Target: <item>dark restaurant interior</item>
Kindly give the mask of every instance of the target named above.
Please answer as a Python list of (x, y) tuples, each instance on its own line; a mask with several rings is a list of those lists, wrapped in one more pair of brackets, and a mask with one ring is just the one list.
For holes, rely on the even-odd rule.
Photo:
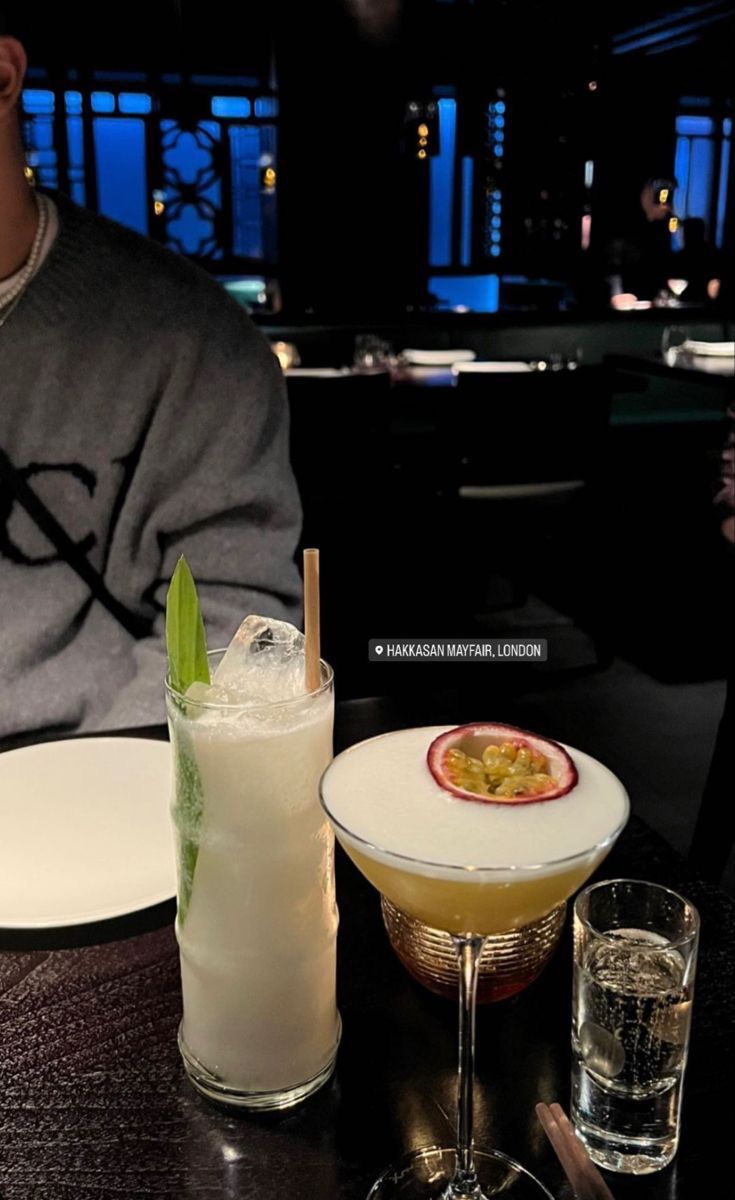
[[(100, 215), (188, 260), (212, 280), (195, 285), (181, 264), (176, 361), (203, 356), (221, 332), (220, 372), (190, 391), (187, 409), (155, 435), (174, 476), (200, 461), (199, 489), (224, 496), (219, 552), (238, 568), (238, 529), (259, 509), (259, 535), (240, 544), (268, 614), (300, 620), (294, 581), (306, 547), (321, 550), (321, 649), (334, 671), (342, 743), (409, 726), (496, 720), (588, 749), (625, 781), (635, 817), (669, 843), (655, 872), (699, 880), (732, 934), (735, 879), (732, 766), (735, 169), (732, 151), (734, 5), (725, 1), (618, 0), (589, 5), (521, 0), (326, 0), (222, 5), (183, 0), (104, 6), (7, 4), (0, 0), (0, 37), (17, 38), (29, 60), (18, 103), (27, 183), (59, 205), (62, 232), (71, 205)], [(76, 633), (118, 594), (162, 642), (164, 591), (179, 552), (195, 565), (208, 518), (184, 512), (165, 491), (167, 526), (157, 526), (145, 502), (130, 517), (124, 500), (112, 504), (117, 536), (129, 518), (130, 579), (147, 545), (158, 544), (161, 564), (137, 595), (127, 591), (112, 532), (105, 557), (82, 517), (68, 522), (69, 578), (46, 588), (90, 588), (58, 650), (68, 672)], [(51, 525), (38, 522), (22, 489), (29, 484), (53, 509), (50, 474), (70, 472), (69, 493), (99, 498), (105, 487), (70, 450), (15, 442), (2, 421), (0, 449), (16, 462), (1, 473), (0, 577), (65, 557)], [(258, 328), (272, 355), (243, 342), (242, 364), (255, 400), (266, 376), (288, 410), (287, 449), (301, 507), (300, 527), (290, 536), (273, 491), (261, 496), (217, 477), (219, 435), (235, 449), (242, 431), (260, 454), (271, 426), (239, 402), (232, 374), (234, 305)], [(164, 724), (162, 667), (153, 701), (119, 665), (130, 639), (95, 642), (127, 690), (126, 706), (64, 710), (49, 698), (62, 677), (49, 668), (32, 676), (47, 703), (1, 709), (0, 748), (15, 751), (45, 738)], [(126, 1166), (117, 1191), (89, 1174), (89, 1197), (200, 1195), (264, 1196), (242, 1166), (246, 1134), (227, 1129), (233, 1151), (231, 1185), (199, 1148), (187, 1167), (167, 1159), (178, 1192)], [(296, 1131), (300, 1171), (314, 1158), (317, 1182), (289, 1196), (360, 1196), (388, 1152), (361, 1160), (355, 1132), (340, 1132), (338, 1169), (319, 1159), (317, 1117)], [(79, 343), (78, 365), (100, 390), (94, 420), (113, 429), (144, 374), (120, 324), (98, 365), (90, 344)], [(401, 639), (509, 639), (546, 648), (534, 661), (389, 661), (388, 643)], [(5, 331), (0, 227), (0, 395), (10, 396), (8, 422), (58, 421), (45, 384), (16, 384), (4, 335), (21, 338), (23, 292), (9, 294)], [(0, 1157), (0, 1194), (58, 1199), (83, 1194), (84, 1172), (46, 1185)], [(703, 1124), (690, 1158), (640, 1198), (704, 1196)], [(163, 380), (166, 333), (151, 283), (150, 335), (134, 333)], [(115, 310), (106, 257), (98, 251), (99, 298), (88, 288), (82, 303)], [(30, 560), (19, 548), (31, 519), (53, 545)], [(267, 576), (264, 537), (293, 574), (283, 586)], [(505, 1131), (510, 1150), (528, 1158), (526, 1134), (511, 1116)], [(74, 373), (48, 368), (73, 412)], [(483, 1014), (483, 1036), (503, 1038), (509, 1017)], [(199, 573), (230, 589), (238, 582), (213, 561)], [(255, 1125), (255, 1162), (266, 1163), (269, 1128)], [(369, 973), (352, 947), (349, 967), (370, 991)], [(18, 686), (24, 659), (8, 651), (8, 678)], [(715, 1069), (713, 1042), (697, 1085), (703, 1092)], [(633, 1195), (624, 1176), (606, 1177), (619, 1200)], [(127, 460), (131, 474), (148, 462), (139, 442)], [(279, 1126), (279, 1153), (290, 1154), (289, 1131)], [(407, 1020), (421, 1020), (413, 983)], [(0, 928), (10, 951), (26, 946)], [(352, 1058), (367, 1071), (365, 1047)]]

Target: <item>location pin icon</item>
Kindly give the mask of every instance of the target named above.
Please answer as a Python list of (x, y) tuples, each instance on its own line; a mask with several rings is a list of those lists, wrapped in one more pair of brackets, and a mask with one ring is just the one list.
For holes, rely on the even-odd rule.
[(377, 655), (381, 655), (383, 653), (383, 649), (382, 645), (376, 645), (375, 648), (375, 652)]

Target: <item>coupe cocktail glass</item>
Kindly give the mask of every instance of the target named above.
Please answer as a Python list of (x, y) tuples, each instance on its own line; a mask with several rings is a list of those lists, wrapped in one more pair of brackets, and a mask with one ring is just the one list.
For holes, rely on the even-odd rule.
[[(370, 1193), (370, 1200), (427, 1200), (479, 1200), (499, 1194), (522, 1200), (549, 1194), (526, 1170), (497, 1151), (474, 1151), (473, 1106), (476, 995), (479, 960), (487, 935), (527, 925), (563, 902), (584, 883), (614, 843), (628, 818), (629, 802), (623, 786), (609, 770), (582, 752), (570, 750), (580, 778), (569, 797), (515, 806), (467, 801), (443, 793), (425, 767), (427, 750), (444, 726), (395, 732), (363, 742), (338, 755), (321, 779), (321, 801), (343, 848), (377, 890), (405, 912), (453, 937), (457, 956), (460, 986), (459, 1011), (459, 1080), (456, 1148), (422, 1148), (382, 1173)], [(557, 853), (565, 839), (575, 848), (572, 854)], [(556, 849), (544, 857), (544, 841)]]

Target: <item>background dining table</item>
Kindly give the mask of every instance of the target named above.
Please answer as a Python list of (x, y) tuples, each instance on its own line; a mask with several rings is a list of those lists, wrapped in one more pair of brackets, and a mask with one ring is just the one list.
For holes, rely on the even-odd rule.
[[(388, 945), (375, 892), (339, 852), (337, 878), (340, 913), (338, 995), (344, 1030), (335, 1077), (304, 1105), (278, 1115), (244, 1116), (221, 1110), (198, 1097), (186, 1081), (175, 1042), (181, 1007), (172, 902), (132, 917), (55, 933), (0, 932), (0, 1191), (1, 1200), (114, 1200), (121, 1198), (363, 1200), (382, 1166), (420, 1144), (452, 1144), (455, 1106), (457, 1017), (454, 1005), (425, 991), (407, 975)], [(635, 816), (597, 876), (646, 878), (681, 890), (698, 906), (702, 919), (702, 941), (679, 1154), (668, 1170), (646, 1177), (607, 1176), (616, 1200), (701, 1200), (729, 1195), (729, 1142), (735, 1123), (732, 1077), (735, 1043), (735, 902), (722, 891), (691, 876), (683, 859)], [(563, 942), (542, 977), (517, 997), (478, 1010), (477, 1143), (495, 1146), (516, 1157), (538, 1175), (559, 1200), (572, 1195), (533, 1115), (537, 1100), (569, 1102), (571, 979), (569, 924)], [(358, 700), (337, 705), (336, 748), (380, 732), (416, 723), (415, 710), (402, 701)], [(420, 720), (447, 721), (448, 712), (424, 698)], [(166, 737), (164, 729), (146, 729), (149, 736)]]

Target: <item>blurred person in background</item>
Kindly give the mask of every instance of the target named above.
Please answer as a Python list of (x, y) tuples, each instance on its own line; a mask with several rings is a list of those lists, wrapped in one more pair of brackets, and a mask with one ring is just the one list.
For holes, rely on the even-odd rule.
[(618, 309), (632, 308), (638, 301), (653, 301), (667, 286), (667, 279), (672, 276), (672, 253), (669, 223), (674, 211), (673, 204), (676, 181), (668, 179), (649, 179), (643, 186), (638, 202), (630, 216), (621, 220), (620, 226), (605, 252), (605, 273), (610, 305)]
[(249, 611), (294, 620), (299, 614), (299, 581), (293, 558), (300, 525), (300, 506), (288, 459), (287, 412), (282, 374), (269, 347), (239, 306), (206, 273), (151, 241), (69, 202), (28, 186), (18, 110), (27, 56), (4, 19), (0, 0), (0, 605), (3, 615), (0, 633), (0, 737), (22, 732), (120, 727), (162, 720), (164, 666), (163, 607), (168, 580), (180, 554), (185, 552), (199, 587), (211, 647), (226, 644)]

